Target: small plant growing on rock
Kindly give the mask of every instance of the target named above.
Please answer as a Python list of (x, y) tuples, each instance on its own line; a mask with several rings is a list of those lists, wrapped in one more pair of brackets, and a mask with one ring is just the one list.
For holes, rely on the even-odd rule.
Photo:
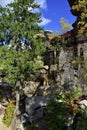
[(13, 102), (10, 102), (7, 107), (5, 113), (3, 120), (3, 124), (4, 123), (8, 126), (9, 126), (11, 122), (14, 115), (15, 106)]

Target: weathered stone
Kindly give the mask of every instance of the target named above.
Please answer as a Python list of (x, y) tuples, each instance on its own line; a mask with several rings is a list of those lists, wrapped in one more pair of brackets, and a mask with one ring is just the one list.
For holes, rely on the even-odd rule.
[(30, 81), (26, 81), (24, 84), (24, 86), (23, 90), (26, 95), (30, 97), (32, 97), (36, 90), (38, 85), (40, 84), (37, 82)]
[(37, 96), (33, 97), (29, 98), (30, 97), (26, 98), (25, 103), (25, 112), (28, 113), (30, 121), (31, 122), (40, 118), (43, 116), (43, 107), (44, 107), (48, 104), (49, 100), (49, 98), (48, 97), (41, 96)]

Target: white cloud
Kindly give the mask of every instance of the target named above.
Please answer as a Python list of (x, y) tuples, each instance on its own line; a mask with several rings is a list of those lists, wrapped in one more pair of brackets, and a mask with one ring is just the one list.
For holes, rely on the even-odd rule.
[(36, 3), (39, 4), (41, 8), (46, 9), (47, 9), (47, 4), (46, 0), (35, 0)]
[(38, 26), (43, 26), (49, 24), (51, 21), (52, 20), (42, 17), (42, 22), (38, 24), (40, 25)]
[[(39, 6), (40, 4), (40, 8), (43, 9), (47, 10), (47, 4), (46, 0), (35, 0), (35, 4), (36, 2)], [(34, 9), (33, 12), (40, 12), (40, 9)]]
[(14, 0), (0, 0), (0, 4), (3, 6), (5, 6), (9, 3), (13, 1)]
[[(47, 7), (47, 5), (46, 0), (35, 0), (35, 2), (39, 4), (41, 8), (46, 9)], [(3, 6), (4, 6), (13, 1), (15, 0), (0, 0), (0, 4)]]

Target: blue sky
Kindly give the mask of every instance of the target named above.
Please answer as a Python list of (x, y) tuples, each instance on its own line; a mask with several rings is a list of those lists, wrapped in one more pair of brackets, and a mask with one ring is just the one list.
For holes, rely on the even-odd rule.
[[(76, 17), (72, 15), (70, 11), (70, 7), (68, 3), (68, 0), (36, 0), (34, 1), (41, 5), (42, 19), (42, 23), (41, 21), (40, 25), (43, 26), (45, 30), (51, 30), (56, 33), (57, 31), (58, 33), (60, 29), (61, 31), (61, 26), (59, 21), (60, 21), (61, 18), (64, 18), (71, 24), (75, 22)], [(4, 6), (8, 3), (14, 0), (0, 0), (0, 4)]]
[(45, 17), (51, 20), (49, 23), (50, 24), (45, 25), (44, 28), (47, 29), (55, 31), (57, 31), (61, 30), (60, 20), (62, 17), (66, 19), (71, 24), (75, 21), (76, 17), (73, 16), (70, 11), (70, 7), (68, 3), (68, 0), (47, 0), (47, 10), (43, 10), (44, 17)]

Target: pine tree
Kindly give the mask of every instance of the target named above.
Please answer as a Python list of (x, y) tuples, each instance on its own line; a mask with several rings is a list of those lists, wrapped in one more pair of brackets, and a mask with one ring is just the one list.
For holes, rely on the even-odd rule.
[(9, 4), (5, 7), (0, 6), (0, 43), (2, 46), (0, 47), (1, 53), (0, 51), (1, 61), (1, 66), (3, 66), (3, 71), (7, 71), (11, 72), (9, 78), (10, 76), (10, 81), (13, 80), (11, 81), (21, 80), (21, 81), (25, 80), (30, 73), (34, 71), (38, 68), (38, 62), (35, 60), (39, 54), (40, 55), (45, 49), (44, 46), (41, 40), (42, 39), (39, 39), (35, 38), (35, 36), (41, 29), (38, 25), (38, 24), (41, 20), (40, 16), (42, 15), (39, 13), (34, 12), (34, 9), (39, 8), (39, 4), (38, 6), (34, 1), (35, 0), (15, 0), (15, 1)]
[(14, 85), (17, 91), (16, 92), (16, 106), (17, 112), (18, 114), (19, 104), (20, 93), (19, 95), (20, 88), (23, 86), (24, 81), (25, 81), (30, 77), (31, 73), (36, 73), (36, 72), (40, 66), (39, 62), (38, 62), (37, 58), (38, 54), (40, 57), (41, 55), (45, 50), (44, 44), (40, 38), (39, 39), (34, 36), (42, 29), (38, 26), (38, 24), (41, 20), (40, 15), (41, 17), (41, 14), (34, 11), (34, 9), (38, 9), (40, 7), (33, 1), (35, 0), (13, 0), (15, 1), (9, 4), (5, 7), (0, 6), (0, 48), (0, 72), (3, 73), (3, 72), (7, 73), (6, 80)]

